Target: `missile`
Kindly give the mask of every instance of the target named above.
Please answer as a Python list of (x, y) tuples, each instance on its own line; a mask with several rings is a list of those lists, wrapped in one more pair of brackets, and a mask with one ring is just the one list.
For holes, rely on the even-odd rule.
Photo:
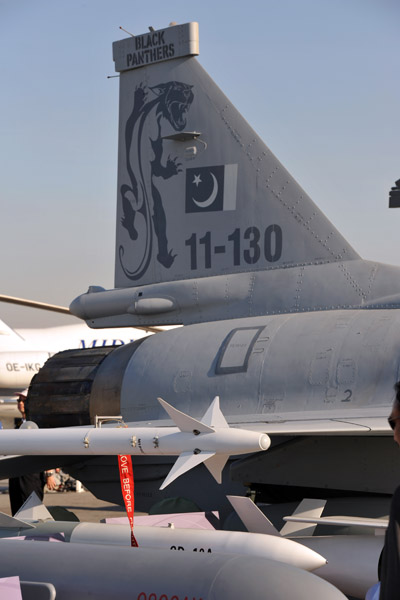
[[(383, 535), (332, 535), (328, 536), (302, 535), (300, 527), (296, 532), (292, 531), (289, 538), (321, 554), (327, 559), (327, 563), (316, 570), (315, 574), (331, 583), (349, 597), (364, 599), (369, 588), (376, 582), (378, 561), (385, 539)], [(303, 500), (296, 511), (299, 516), (284, 517), (285, 521), (292, 523), (331, 524), (368, 526), (373, 530), (382, 529), (388, 525), (384, 520), (341, 517), (328, 517), (320, 518), (317, 507), (319, 501), (314, 499), (315, 507), (310, 509), (310, 500), (306, 500), (309, 508), (307, 516), (301, 515), (300, 507), (305, 505)], [(247, 528), (253, 531), (269, 531), (273, 526), (262, 512), (249, 498), (228, 496), (236, 511)], [(286, 526), (277, 535), (282, 534), (285, 530)]]
[(337, 587), (346, 595), (363, 600), (369, 588), (377, 582), (377, 567), (385, 539), (383, 535), (332, 535), (330, 536), (311, 536), (295, 538), (298, 542), (317, 552), (322, 552), (327, 559), (327, 564), (317, 570), (316, 574)]
[[(326, 559), (319, 554), (294, 541), (267, 535), (232, 531), (183, 529), (168, 527), (152, 527), (136, 526), (134, 530), (139, 547), (186, 551), (213, 554), (217, 553), (242, 555), (263, 558), (285, 563), (308, 571), (312, 571), (326, 564)], [(129, 525), (114, 525), (86, 523), (80, 523), (74, 529), (69, 540), (74, 543), (122, 545), (130, 546), (130, 530)]]
[(328, 560), (326, 565), (318, 569), (317, 574), (337, 587), (346, 595), (356, 598), (364, 599), (369, 588), (375, 584), (377, 579), (377, 567), (385, 539), (383, 534), (388, 524), (388, 519), (377, 519), (341, 516), (313, 517), (304, 516), (297, 516), (283, 517), (287, 523), (312, 523), (316, 525), (337, 525), (355, 528), (360, 527), (371, 529), (371, 535), (351, 534), (340, 535), (310, 536), (297, 535), (294, 539), (300, 543), (319, 552), (323, 552)]
[(32, 544), (23, 541), (2, 539), (0, 543), (0, 578), (18, 574), (22, 581), (48, 583), (55, 587), (57, 600), (115, 600), (182, 600), (186, 598), (204, 600), (256, 598), (303, 600), (311, 598), (323, 598), (327, 600), (345, 600), (343, 594), (327, 582), (311, 573), (283, 563), (250, 556), (201, 553), (180, 551), (172, 552), (157, 549), (113, 547), (98, 545), (55, 543), (36, 543), (32, 550)]
[(159, 397), (159, 401), (177, 427), (104, 427), (70, 427), (39, 430), (34, 424), (25, 423), (25, 428), (17, 430), (4, 430), (0, 432), (0, 454), (9, 455), (19, 454), (28, 455), (157, 455), (179, 456), (160, 488), (163, 489), (178, 477), (203, 462), (217, 482), (221, 484), (221, 473), (230, 455), (248, 454), (269, 449), (271, 441), (267, 434), (236, 428), (230, 428), (219, 406), (219, 399), (217, 395), (201, 420), (195, 419), (176, 409)]
[[(175, 527), (173, 522), (166, 526), (135, 526), (135, 535), (140, 547), (206, 553), (234, 554), (276, 560), (305, 570), (312, 571), (326, 564), (326, 560), (319, 554), (293, 541), (270, 535), (254, 533)], [(50, 513), (34, 492), (33, 492), (13, 518), (0, 512), (0, 538), (22, 536), (29, 539), (58, 537), (61, 533), (66, 542), (76, 543), (125, 546), (131, 546), (131, 532), (129, 524), (99, 523), (81, 523), (73, 521), (55, 521)], [(173, 521), (174, 515), (169, 516)]]
[[(285, 563), (307, 571), (312, 571), (326, 564), (326, 560), (318, 553), (294, 541), (269, 535), (242, 532), (189, 529), (170, 527), (135, 526), (134, 532), (140, 548), (149, 548), (192, 552), (196, 553), (240, 555), (267, 559)], [(7, 517), (0, 512), (0, 538), (15, 537), (22, 536), (27, 539), (58, 538), (61, 533), (67, 543), (122, 546), (131, 546), (131, 531), (129, 524), (82, 523), (71, 521), (66, 522), (50, 520), (43, 522), (23, 521), (19, 515), (17, 519), (10, 517), (2, 523), (2, 518)]]

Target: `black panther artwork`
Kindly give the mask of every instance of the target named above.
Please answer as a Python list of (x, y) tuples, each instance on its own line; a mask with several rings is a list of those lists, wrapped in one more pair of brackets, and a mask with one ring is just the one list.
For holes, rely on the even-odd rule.
[[(119, 259), (125, 275), (132, 280), (140, 279), (147, 271), (152, 256), (153, 246), (153, 227), (158, 246), (157, 261), (166, 268), (170, 268), (176, 256), (168, 245), (166, 215), (162, 198), (156, 183), (156, 178), (168, 179), (175, 176), (182, 171), (180, 162), (170, 156), (163, 160), (163, 141), (161, 133), (163, 120), (167, 121), (175, 131), (182, 131), (186, 125), (186, 116), (194, 97), (191, 86), (177, 81), (171, 81), (148, 88), (141, 84), (135, 90), (132, 111), (126, 122), (125, 135), (126, 165), (130, 183), (121, 185), (120, 190), (123, 216), (121, 222), (133, 243), (132, 250), (119, 245)], [(135, 267), (131, 269), (124, 264), (124, 256), (129, 250), (130, 254), (135, 251), (134, 260)], [(149, 122), (153, 122), (156, 139), (151, 139), (148, 135), (144, 135), (145, 127)], [(149, 91), (157, 97), (148, 100)]]

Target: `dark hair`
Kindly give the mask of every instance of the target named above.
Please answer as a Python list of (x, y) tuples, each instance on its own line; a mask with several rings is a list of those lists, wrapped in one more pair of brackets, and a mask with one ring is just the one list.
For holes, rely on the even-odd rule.
[(394, 389), (396, 393), (395, 397), (395, 401), (394, 401), (398, 409), (399, 408), (400, 410), (400, 381), (399, 381), (395, 383), (394, 388)]

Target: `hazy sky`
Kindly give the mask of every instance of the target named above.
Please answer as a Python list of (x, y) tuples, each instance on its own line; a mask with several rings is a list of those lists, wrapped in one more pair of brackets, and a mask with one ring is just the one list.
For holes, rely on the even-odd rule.
[[(399, 126), (400, 117), (399, 38), (400, 6), (397, 0), (205, 0), (199, 1), (71, 0), (0, 0), (0, 120), (1, 278), (0, 293), (66, 305), (91, 284), (113, 287), (117, 161), (118, 79), (105, 78), (114, 72), (111, 43), (126, 36), (118, 29), (120, 25), (135, 34), (145, 33), (150, 25), (159, 30), (171, 22), (199, 21), (200, 30), (200, 62), (276, 155), (339, 230), (364, 258), (400, 265), (400, 210), (388, 210), (388, 191), (400, 177)], [(68, 318), (3, 304), (0, 317), (12, 326), (32, 326), (70, 322)]]

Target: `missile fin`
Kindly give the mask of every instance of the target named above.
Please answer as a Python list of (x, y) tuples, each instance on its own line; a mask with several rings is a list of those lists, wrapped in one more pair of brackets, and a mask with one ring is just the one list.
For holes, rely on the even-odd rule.
[(175, 408), (161, 398), (158, 398), (158, 400), (161, 405), (167, 412), (171, 419), (182, 432), (188, 432), (192, 433), (194, 429), (202, 433), (209, 433), (214, 432), (214, 429), (203, 423), (189, 416)]
[(22, 528), (26, 529), (30, 528), (34, 529), (35, 525), (28, 523), (14, 517), (12, 517), (4, 513), (0, 512), (0, 529), (18, 529)]
[(213, 427), (224, 428), (230, 427), (229, 426), (220, 408), (219, 401), (219, 396), (216, 396), (201, 420), (203, 424)]
[(165, 488), (177, 478), (191, 469), (200, 464), (211, 458), (216, 453), (210, 452), (202, 452), (195, 454), (192, 452), (183, 452), (178, 458), (160, 488), (160, 490)]
[(222, 483), (222, 471), (230, 455), (217, 454), (207, 459), (204, 464), (218, 483)]
[(281, 536), (281, 534), (251, 499), (251, 498), (239, 496), (228, 496), (227, 497), (239, 517), (249, 532), (256, 533), (260, 533), (270, 535)]
[(36, 521), (40, 520), (43, 521), (54, 520), (52, 516), (45, 506), (42, 503), (38, 497), (35, 492), (32, 492), (25, 502), (15, 515), (19, 518), (30, 521)]

